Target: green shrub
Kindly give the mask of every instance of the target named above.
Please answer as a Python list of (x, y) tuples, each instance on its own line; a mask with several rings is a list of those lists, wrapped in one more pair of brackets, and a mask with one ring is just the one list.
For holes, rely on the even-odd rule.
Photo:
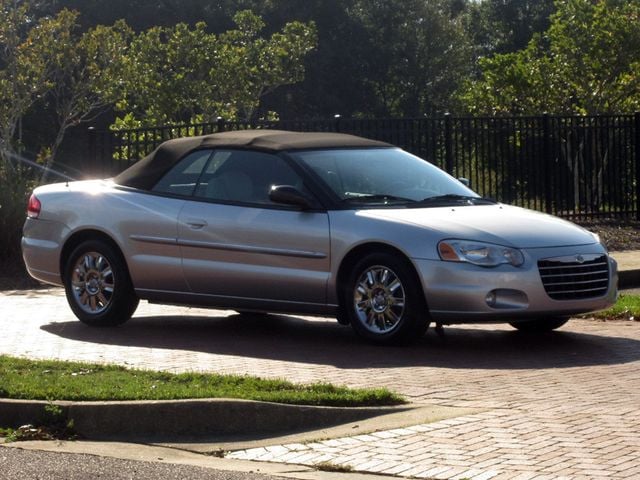
[(16, 166), (0, 162), (0, 264), (19, 264), (21, 256), (20, 251), (20, 241), (22, 233), (22, 229), (25, 219), (27, 202), (32, 190), (36, 183), (33, 173), (29, 167)]

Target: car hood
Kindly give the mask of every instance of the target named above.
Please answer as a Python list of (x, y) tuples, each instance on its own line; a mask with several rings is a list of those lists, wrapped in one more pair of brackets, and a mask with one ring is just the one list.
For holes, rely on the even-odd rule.
[(381, 220), (412, 224), (438, 233), (443, 238), (455, 238), (496, 243), (519, 248), (540, 248), (592, 244), (597, 242), (596, 237), (585, 229), (562, 219), (530, 210), (499, 204), (487, 206), (471, 206), (362, 210), (358, 214)]

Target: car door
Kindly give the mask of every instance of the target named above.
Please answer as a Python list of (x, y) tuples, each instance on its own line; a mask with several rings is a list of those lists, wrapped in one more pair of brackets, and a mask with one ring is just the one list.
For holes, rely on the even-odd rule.
[(307, 211), (275, 204), (268, 198), (271, 185), (293, 185), (304, 190), (302, 178), (280, 157), (262, 152), (237, 150), (215, 150), (212, 155), (192, 199), (187, 200), (179, 216), (178, 235), (182, 253), (185, 278), (194, 293), (226, 298), (232, 305), (234, 300), (256, 303), (256, 309), (262, 301), (283, 307), (301, 303), (322, 305), (326, 303), (326, 289), (330, 265), (329, 217), (325, 211)]
[[(195, 151), (180, 160), (165, 174), (149, 192), (123, 191), (118, 198), (122, 199), (122, 204), (118, 205), (112, 200), (110, 206), (111, 220), (119, 219), (119, 229), (127, 239), (126, 252), (132, 278), (137, 289), (147, 297), (156, 292), (189, 292), (183, 272), (181, 252), (178, 243), (178, 219), (185, 202), (184, 198), (192, 195), (202, 172), (211, 154), (206, 151)], [(119, 214), (118, 209), (124, 212)]]

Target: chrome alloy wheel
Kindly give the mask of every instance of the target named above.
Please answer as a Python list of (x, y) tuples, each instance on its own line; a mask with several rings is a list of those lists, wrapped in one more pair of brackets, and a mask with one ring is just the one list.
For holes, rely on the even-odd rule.
[(357, 282), (354, 292), (354, 306), (355, 312), (363, 327), (375, 334), (387, 333), (393, 330), (400, 324), (405, 308), (405, 293), (404, 288), (399, 278), (392, 270), (384, 266), (376, 265), (368, 268), (362, 273)]
[(74, 266), (71, 281), (73, 296), (78, 306), (85, 312), (91, 314), (99, 314), (103, 312), (108, 308), (113, 297), (115, 282), (112, 268), (107, 258), (98, 252), (90, 251), (79, 257)]

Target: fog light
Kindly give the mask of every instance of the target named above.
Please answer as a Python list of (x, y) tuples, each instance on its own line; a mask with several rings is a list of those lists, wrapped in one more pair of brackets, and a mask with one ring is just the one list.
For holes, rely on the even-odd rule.
[(488, 306), (493, 307), (495, 306), (496, 302), (496, 295), (495, 291), (494, 291), (487, 293), (485, 300)]
[(510, 289), (495, 289), (486, 294), (485, 299), (486, 304), (491, 308), (495, 309), (510, 310), (520, 310), (528, 308), (528, 296), (522, 291)]

